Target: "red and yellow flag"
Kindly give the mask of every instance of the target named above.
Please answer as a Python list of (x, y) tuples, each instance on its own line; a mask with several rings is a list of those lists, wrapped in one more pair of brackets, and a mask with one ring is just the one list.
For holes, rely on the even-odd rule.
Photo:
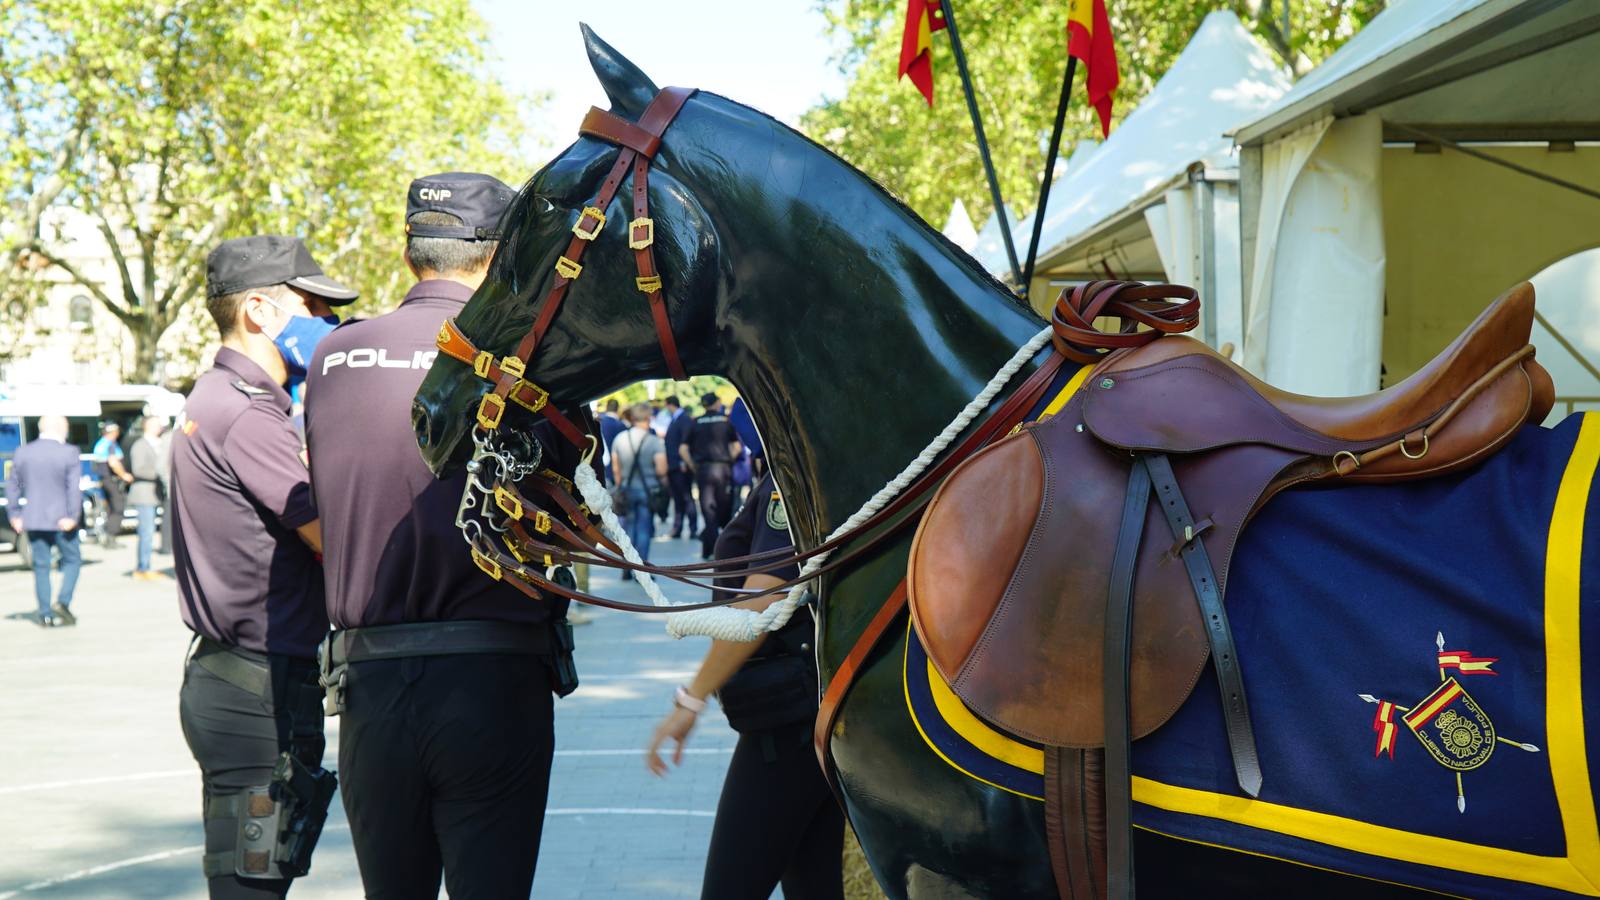
[(1395, 705), (1387, 701), (1378, 701), (1378, 710), (1372, 726), (1378, 735), (1375, 756), (1381, 756), (1386, 750), (1392, 761), (1394, 754), (1394, 740), (1397, 729), (1394, 720)]
[[(1114, 42), (1104, 0), (1070, 0), (1067, 31), (1068, 35), (1068, 55), (1082, 61), (1086, 70), (1086, 90), (1088, 99), (1099, 115), (1103, 136), (1108, 136), (1112, 107), (1112, 97), (1119, 82), (1119, 72)], [(904, 49), (902, 55), (902, 71), (904, 65)]]
[(946, 25), (939, 0), (908, 0), (908, 8), (903, 33), (899, 72), (901, 78), (910, 77), (913, 83), (926, 99), (929, 106), (933, 105), (933, 85), (931, 63), (931, 36), (933, 32), (945, 29)]
[(1444, 669), (1454, 668), (1464, 675), (1499, 675), (1490, 668), (1499, 658), (1476, 658), (1466, 651), (1452, 651), (1441, 651), (1438, 655), (1438, 665), (1442, 678)]

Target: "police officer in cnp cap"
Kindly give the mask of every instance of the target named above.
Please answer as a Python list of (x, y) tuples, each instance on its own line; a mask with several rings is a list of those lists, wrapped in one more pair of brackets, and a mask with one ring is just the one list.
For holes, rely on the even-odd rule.
[(565, 603), (533, 600), (477, 570), (454, 524), (466, 475), (436, 481), (417, 452), (409, 407), (436, 354), (436, 335), (484, 280), (513, 190), (488, 175), (453, 173), (416, 179), (408, 191), (404, 262), (417, 280), (395, 309), (381, 316), (342, 326), (318, 347), (307, 388), (307, 434), (312, 481), (322, 518), (329, 615), (336, 630), (324, 647), (323, 666), (330, 710), (341, 714), (339, 764), (343, 800), (367, 897), (435, 897), (442, 877), (451, 897), (528, 897), (533, 879), (553, 752), (553, 692), (567, 693), (575, 686), (570, 665), (571, 632), (564, 619)]
[(332, 327), (330, 305), (348, 303), (357, 293), (325, 276), (301, 242), (293, 237), (257, 236), (222, 242), (207, 258), (207, 308), (219, 330), (222, 346), (191, 392), (171, 443), (170, 482), (176, 571), (182, 619), (196, 635), (180, 695), (182, 730), (203, 775), (204, 867), (212, 898), (284, 896), (293, 878), (305, 873), (334, 789), (334, 776), (320, 767), (325, 743), (314, 652), (327, 631), (318, 516), (285, 388), (314, 341)]

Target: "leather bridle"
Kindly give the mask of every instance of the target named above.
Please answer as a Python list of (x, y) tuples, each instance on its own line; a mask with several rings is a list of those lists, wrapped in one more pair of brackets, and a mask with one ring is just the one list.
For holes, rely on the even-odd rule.
[(687, 380), (671, 328), (663, 281), (657, 269), (654, 256), (655, 229), (648, 202), (648, 172), (665, 132), (696, 89), (669, 87), (659, 92), (636, 125), (602, 109), (591, 108), (580, 127), (580, 134), (622, 147), (593, 202), (583, 208), (571, 229), (573, 236), (555, 265), (552, 284), (538, 316), (513, 353), (497, 360), (491, 352), (479, 350), (461, 331), (452, 317), (444, 322), (436, 340), (441, 352), (473, 367), (475, 373), (495, 386), (482, 397), (476, 416), (478, 426), (491, 432), (500, 428), (508, 400), (549, 419), (564, 437), (582, 449), (590, 438), (551, 403), (548, 391), (523, 377), (559, 310), (570, 287), (583, 272), (582, 259), (588, 246), (599, 237), (607, 221), (606, 211), (631, 168), (633, 176), (633, 218), (628, 225), (628, 245), (633, 252), (638, 273), (634, 284), (647, 298), (667, 369), (674, 379)]

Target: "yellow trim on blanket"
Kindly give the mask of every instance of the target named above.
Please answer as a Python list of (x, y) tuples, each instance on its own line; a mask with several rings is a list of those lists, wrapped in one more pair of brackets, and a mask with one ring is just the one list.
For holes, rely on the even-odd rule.
[[(1581, 685), (1580, 582), (1585, 510), (1600, 459), (1600, 415), (1586, 414), (1559, 487), (1548, 536), (1545, 585), (1545, 618), (1547, 662), (1547, 748), (1566, 841), (1567, 857), (1540, 856), (1390, 828), (1347, 818), (1225, 794), (1185, 788), (1135, 776), (1132, 796), (1136, 802), (1179, 813), (1209, 817), (1378, 857), (1431, 866), (1445, 865), (1464, 873), (1534, 884), (1591, 896), (1600, 896), (1600, 839), (1587, 764)], [(987, 753), (1029, 771), (1042, 773), (1042, 753), (1012, 739), (977, 719), (957, 701), (962, 713), (947, 713), (944, 702), (936, 703), (953, 729)], [(935, 698), (954, 695), (930, 664), (929, 681)], [(1061, 395), (1068, 395), (1090, 368), (1084, 367)]]
[(989, 727), (975, 716), (955, 695), (937, 671), (930, 659), (926, 663), (930, 694), (941, 718), (968, 741), (985, 754), (1013, 766), (1033, 773), (1042, 774), (1044, 770), (1044, 751), (1011, 739)]

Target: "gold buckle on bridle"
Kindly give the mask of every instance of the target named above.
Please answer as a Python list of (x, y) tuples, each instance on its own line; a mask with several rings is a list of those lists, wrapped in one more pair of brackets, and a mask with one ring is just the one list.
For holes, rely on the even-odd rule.
[(556, 272), (568, 280), (575, 280), (581, 272), (583, 267), (578, 263), (564, 256), (560, 256), (555, 265)]
[(648, 295), (661, 291), (663, 286), (663, 282), (660, 275), (651, 275), (647, 276), (636, 277), (636, 286), (638, 290)]
[(478, 378), (489, 379), (489, 372), (494, 360), (493, 354), (486, 351), (480, 351), (474, 356), (473, 363), (473, 369)]
[(481, 427), (491, 430), (498, 428), (504, 413), (505, 407), (504, 399), (497, 394), (492, 392), (484, 394), (477, 412), (476, 420)]
[[(585, 206), (571, 229), (576, 236), (585, 241), (591, 241), (595, 239), (603, 228), (606, 221), (606, 217), (601, 209), (591, 206)], [(593, 218), (595, 222), (591, 229), (585, 230), (583, 226), (585, 218)]]
[[(653, 219), (646, 217), (640, 217), (631, 221), (629, 225), (629, 245), (630, 249), (638, 250), (645, 249), (651, 246), (654, 240)], [(643, 237), (639, 237), (639, 231), (643, 229)]]
[(521, 502), (503, 486), (497, 484), (494, 489), (494, 497), (496, 506), (508, 516), (512, 521), (520, 521), (523, 516), (523, 508)]

